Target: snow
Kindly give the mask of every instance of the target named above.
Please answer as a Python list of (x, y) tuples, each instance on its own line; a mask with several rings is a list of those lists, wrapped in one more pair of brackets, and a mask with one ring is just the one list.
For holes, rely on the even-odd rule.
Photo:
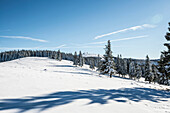
[(114, 76), (112, 79), (105, 75), (101, 75), (97, 72), (89, 69), (89, 65), (85, 65), (82, 67), (78, 67), (72, 66), (73, 62), (67, 61), (66, 60), (58, 61), (52, 59), (36, 57), (29, 57), (1, 63), (0, 64), (0, 113), (136, 113), (136, 111), (139, 113), (170, 113), (170, 92), (162, 90), (170, 87), (156, 84), (151, 84), (144, 82), (143, 78), (139, 81), (130, 80), (126, 78), (121, 78), (118, 76)]
[(99, 54), (87, 53), (83, 53), (83, 57), (98, 57), (98, 56), (99, 55), (99, 57), (102, 57), (104, 56)]

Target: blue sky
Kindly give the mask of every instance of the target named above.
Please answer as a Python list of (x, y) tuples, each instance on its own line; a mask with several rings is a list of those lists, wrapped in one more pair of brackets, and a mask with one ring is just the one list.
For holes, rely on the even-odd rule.
[(159, 58), (160, 52), (167, 49), (162, 45), (166, 41), (164, 37), (168, 29), (168, 22), (170, 22), (170, 16), (169, 12), (170, 10), (169, 3), (170, 5), (170, 0), (102, 0), (0, 0), (0, 51), (10, 50), (17, 49), (45, 49), (56, 50), (60, 49), (61, 51), (73, 53), (75, 51), (79, 51), (92, 53), (99, 54), (104, 54), (104, 48), (107, 40), (111, 40), (113, 55), (122, 54), (123, 57), (144, 58), (148, 54), (150, 58)]

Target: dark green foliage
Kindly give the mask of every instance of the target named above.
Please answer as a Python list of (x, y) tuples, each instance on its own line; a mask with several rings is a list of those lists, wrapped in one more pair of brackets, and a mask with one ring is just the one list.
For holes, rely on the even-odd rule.
[(156, 65), (152, 64), (152, 73), (154, 76), (153, 82), (155, 83), (158, 82), (158, 71)]
[(135, 62), (133, 61), (131, 61), (129, 65), (129, 78), (132, 79), (135, 77)]
[(121, 71), (121, 57), (120, 59), (119, 54), (116, 59), (116, 70), (119, 75), (122, 74)]
[(60, 50), (58, 50), (57, 55), (57, 60), (60, 61), (62, 60), (62, 58)]
[[(165, 37), (168, 42), (163, 45), (167, 47), (167, 51), (160, 52), (162, 53), (160, 59), (159, 63), (158, 61), (159, 65), (158, 67), (159, 73), (159, 78), (158, 82), (161, 84), (170, 85), (170, 42), (169, 44), (170, 39), (170, 27), (167, 29), (169, 29), (169, 32), (166, 33)], [(169, 25), (170, 26), (170, 22)]]
[(77, 67), (78, 63), (78, 59), (77, 52), (75, 52), (74, 56), (73, 65), (76, 65)]
[(109, 74), (109, 75), (111, 79), (112, 76), (115, 72), (115, 65), (112, 54), (110, 40), (108, 40), (108, 43), (105, 48), (104, 60), (103, 60), (101, 65), (100, 72), (103, 74)]
[(95, 69), (95, 63), (93, 58), (91, 58), (90, 61), (90, 66), (89, 66), (92, 70)]
[(98, 53), (97, 62), (97, 68), (101, 67), (100, 66), (101, 59), (99, 54)]
[(82, 67), (84, 62), (83, 57), (81, 51), (79, 53), (79, 60), (78, 64), (81, 68)]
[(150, 61), (148, 55), (146, 56), (145, 67), (145, 81), (149, 81), (149, 83), (153, 82), (154, 78), (154, 76), (152, 72)]

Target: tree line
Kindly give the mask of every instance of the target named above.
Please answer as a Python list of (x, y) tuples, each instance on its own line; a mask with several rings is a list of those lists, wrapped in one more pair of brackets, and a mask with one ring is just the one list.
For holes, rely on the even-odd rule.
[[(73, 61), (73, 65), (82, 67), (84, 63), (85, 64), (88, 64), (91, 69), (95, 69), (95, 66), (100, 73), (101, 74), (107, 74), (111, 77), (115, 74), (119, 74), (119, 76), (126, 77), (124, 76), (128, 75), (130, 79), (138, 80), (142, 77), (144, 77), (146, 82), (147, 81), (157, 83), (166, 85), (170, 85), (170, 43), (165, 43), (164, 45), (169, 49), (166, 51), (161, 52), (161, 56), (159, 62), (158, 60), (158, 65), (152, 64), (151, 63), (148, 55), (147, 54), (145, 62), (144, 64), (136, 61), (130, 58), (129, 59), (125, 58), (122, 58), (122, 55), (118, 55), (117, 57), (113, 57), (111, 49), (111, 44), (109, 39), (108, 42), (105, 48), (105, 53), (102, 58), (98, 55), (97, 57), (83, 57), (81, 50), (78, 55), (76, 51), (73, 56), (73, 54), (72, 53), (68, 53), (60, 52), (60, 50), (56, 51), (46, 50), (21, 50), (15, 51), (17, 50), (1, 52), (0, 55), (0, 62), (3, 62), (17, 59), (25, 57), (46, 57), (60, 61), (63, 59)], [(170, 34), (168, 31), (165, 36), (166, 40), (170, 42)], [(170, 32), (170, 27), (168, 28)], [(170, 26), (170, 22), (169, 25)]]
[[(101, 64), (98, 68), (99, 72), (103, 74), (109, 74), (110, 78), (111, 78), (113, 74), (118, 74), (123, 76), (121, 77), (125, 77), (125, 75), (129, 75), (129, 78), (132, 79), (138, 79), (138, 80), (142, 77), (146, 78), (145, 79), (145, 81), (149, 81), (149, 83), (154, 82), (154, 83), (156, 82), (160, 84), (169, 85), (170, 85), (170, 43), (168, 42), (163, 45), (166, 46), (168, 50), (166, 51), (161, 52), (160, 60), (158, 61), (158, 65), (151, 64), (150, 61), (148, 54), (146, 57), (145, 64), (143, 65), (134, 61), (133, 61), (130, 59), (123, 59), (120, 54), (114, 61), (114, 59), (112, 55), (110, 40), (108, 40), (108, 43), (105, 48), (105, 52), (103, 60), (100, 61), (103, 62), (99, 64)], [(168, 27), (169, 32), (166, 33), (165, 37), (167, 41), (170, 41), (170, 26), (169, 28)], [(170, 23), (169, 21), (169, 27), (170, 25)]]

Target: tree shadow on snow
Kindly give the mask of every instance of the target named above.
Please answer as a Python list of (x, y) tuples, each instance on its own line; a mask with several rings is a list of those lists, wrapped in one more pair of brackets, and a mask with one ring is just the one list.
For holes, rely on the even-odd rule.
[(68, 104), (80, 99), (87, 99), (91, 101), (86, 105), (97, 103), (100, 104), (107, 104), (108, 101), (111, 100), (125, 103), (130, 100), (135, 102), (139, 102), (143, 100), (146, 100), (157, 103), (163, 101), (167, 101), (168, 98), (170, 98), (170, 96), (169, 92), (146, 88), (141, 88), (135, 87), (137, 88), (132, 88), (112, 89), (109, 90), (105, 89), (99, 89), (85, 90), (71, 91), (67, 91), (57, 92), (49, 94), (42, 96), (36, 96), (20, 98), (12, 99), (1, 99), (0, 102), (0, 111), (5, 110), (19, 109), (18, 113), (22, 113), (33, 109), (37, 109), (41, 110), (39, 112), (46, 110), (50, 108)]
[(124, 79), (127, 80), (133, 80), (129, 78), (124, 77), (126, 78), (122, 77), (122, 75), (118, 76), (120, 75), (112, 75), (113, 77), (118, 78)]
[(90, 73), (82, 72), (74, 72), (62, 71), (55, 71), (53, 72), (64, 73), (77, 74), (90, 75), (92, 75)]
[(68, 65), (47, 65), (50, 67), (74, 67), (76, 66)]

